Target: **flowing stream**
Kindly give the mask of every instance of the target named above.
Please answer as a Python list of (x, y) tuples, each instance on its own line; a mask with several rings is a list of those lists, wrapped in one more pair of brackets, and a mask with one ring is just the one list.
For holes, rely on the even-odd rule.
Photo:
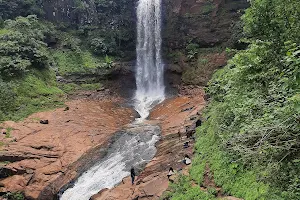
[(89, 200), (91, 196), (92, 196), (105, 188), (111, 189), (117, 184), (121, 182), (123, 178), (129, 175), (131, 167), (134, 166), (135, 170), (141, 170), (154, 156), (156, 152), (155, 144), (159, 139), (160, 130), (159, 126), (137, 123), (133, 123), (125, 130), (121, 132), (117, 138), (111, 145), (108, 150), (107, 155), (103, 158), (87, 171), (80, 176), (71, 187), (64, 191), (60, 196), (60, 200)]
[(137, 25), (137, 45), (136, 50), (137, 54), (136, 73), (136, 80), (137, 90), (135, 96), (135, 109), (140, 115), (142, 119), (147, 118), (151, 109), (157, 104), (164, 100), (165, 96), (163, 91), (165, 90), (163, 77), (164, 75), (164, 68), (161, 56), (161, 45), (162, 41), (161, 34), (161, 0), (139, 0), (137, 10), (137, 16), (138, 20)]
[(160, 128), (156, 125), (150, 125), (143, 122), (149, 115), (150, 110), (157, 104), (165, 99), (163, 74), (164, 70), (161, 55), (161, 0), (139, 0), (137, 8), (137, 45), (136, 50), (137, 54), (136, 73), (136, 78), (137, 90), (134, 98), (136, 111), (140, 114), (141, 118), (127, 127), (111, 145), (108, 150), (107, 155), (103, 158), (87, 171), (82, 174), (74, 183), (71, 187), (64, 191), (60, 195), (60, 200), (89, 200), (91, 196), (106, 188), (111, 188), (122, 181), (123, 178), (129, 175), (131, 167), (142, 170), (145, 165), (152, 160), (156, 153), (155, 143), (159, 140)]

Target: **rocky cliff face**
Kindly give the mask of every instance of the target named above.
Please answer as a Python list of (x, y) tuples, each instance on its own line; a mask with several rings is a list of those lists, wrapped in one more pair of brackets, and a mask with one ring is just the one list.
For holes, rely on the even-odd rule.
[(66, 22), (80, 24), (88, 24), (95, 23), (97, 20), (96, 12), (97, 14), (96, 6), (94, 0), (79, 1), (73, 0), (44, 0), (41, 2), (41, 6), (44, 11), (44, 18), (50, 21), (57, 22)]
[(219, 45), (226, 45), (232, 37), (233, 29), (236, 23), (239, 19), (244, 9), (249, 6), (247, 0), (164, 0), (165, 20), (165, 27), (164, 36), (165, 46), (172, 49), (185, 48), (190, 43), (196, 43), (202, 48), (213, 47)]
[[(203, 48), (226, 44), (232, 37), (232, 33), (235, 25), (243, 12), (243, 10), (249, 6), (248, 0), (162, 0), (164, 9), (164, 28), (163, 33), (165, 46), (172, 49), (183, 48), (189, 43), (193, 42), (198, 44)], [(69, 22), (79, 24), (96, 24), (103, 27), (103, 23), (99, 23), (99, 15), (103, 14), (107, 16), (112, 15), (116, 16), (123, 15), (124, 18), (135, 18), (135, 7), (138, 0), (127, 0), (119, 1), (115, 0), (109, 1), (104, 1), (101, 3), (90, 0), (79, 1), (75, 0), (43, 0), (41, 6), (45, 13), (45, 19), (56, 22)], [(131, 25), (126, 27), (128, 28), (135, 27), (135, 21), (134, 19), (130, 21)], [(127, 12), (122, 12), (122, 8), (125, 8)]]
[[(171, 64), (166, 67), (181, 76), (184, 83), (191, 84), (205, 85), (215, 70), (225, 65), (227, 58), (223, 51), (225, 47), (235, 47), (239, 48), (237, 41), (241, 38), (242, 26), (240, 26), (240, 17), (249, 5), (248, 0), (162, 0), (163, 6), (163, 38), (164, 56), (165, 62)], [(135, 8), (138, 0), (103, 0), (99, 1), (91, 0), (42, 0), (42, 6), (45, 13), (44, 17), (48, 20), (56, 22), (67, 22), (73, 24), (77, 27), (81, 26), (92, 38), (102, 37), (106, 40), (113, 40), (118, 41), (118, 46), (126, 60), (135, 60), (136, 29), (136, 17)], [(209, 55), (200, 53), (201, 49), (206, 49), (208, 48), (215, 48)], [(172, 84), (180, 82), (177, 75), (173, 78)], [(195, 48), (191, 51), (186, 49), (190, 45)], [(167, 80), (173, 74), (167, 74)], [(221, 51), (215, 49), (221, 47)], [(198, 77), (200, 73), (204, 77)]]

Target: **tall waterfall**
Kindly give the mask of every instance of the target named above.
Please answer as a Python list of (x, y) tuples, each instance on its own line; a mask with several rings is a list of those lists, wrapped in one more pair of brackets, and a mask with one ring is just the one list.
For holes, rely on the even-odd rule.
[(161, 45), (162, 41), (161, 34), (161, 0), (139, 0), (137, 10), (137, 16), (138, 20), (137, 25), (137, 45), (136, 50), (137, 54), (136, 73), (136, 78), (137, 90), (135, 96), (135, 108), (140, 115), (143, 120), (148, 117), (150, 109), (156, 104), (161, 102), (165, 98), (164, 93), (164, 82), (163, 77), (164, 67), (162, 62), (161, 53)]

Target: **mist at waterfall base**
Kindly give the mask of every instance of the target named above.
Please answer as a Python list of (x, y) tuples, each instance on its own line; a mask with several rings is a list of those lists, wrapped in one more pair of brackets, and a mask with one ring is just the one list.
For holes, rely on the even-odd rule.
[(137, 90), (134, 97), (135, 103), (135, 109), (140, 115), (142, 119), (146, 119), (149, 115), (150, 110), (157, 104), (161, 102), (165, 99), (165, 90), (163, 77), (164, 75), (164, 67), (161, 56), (161, 46), (162, 42), (161, 33), (161, 0), (139, 0), (137, 8), (137, 45), (136, 50), (137, 54), (136, 73), (136, 80)]
[(69, 188), (60, 195), (60, 200), (89, 200), (91, 196), (106, 188), (111, 189), (117, 184), (121, 182), (123, 178), (129, 176), (131, 167), (134, 166), (135, 170), (143, 168), (153, 158), (156, 153), (155, 143), (159, 140), (160, 129), (159, 126), (136, 123), (132, 123), (129, 128), (119, 134), (119, 137), (111, 145), (108, 150), (107, 155), (91, 168), (80, 176), (74, 183), (73, 187)]

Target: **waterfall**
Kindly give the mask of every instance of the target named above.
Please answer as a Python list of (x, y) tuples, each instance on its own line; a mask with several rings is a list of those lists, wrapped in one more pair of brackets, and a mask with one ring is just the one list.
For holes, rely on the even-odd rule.
[(140, 115), (143, 120), (148, 117), (150, 109), (155, 105), (160, 102), (164, 100), (164, 82), (163, 78), (164, 74), (164, 67), (162, 62), (161, 53), (161, 45), (162, 41), (161, 34), (161, 0), (139, 0), (137, 10), (137, 45), (136, 50), (137, 54), (136, 73), (136, 80), (137, 90), (135, 96), (135, 109)]
[[(138, 169), (143, 169), (148, 162), (150, 162), (156, 153), (155, 145), (159, 138), (160, 130), (159, 126), (139, 122), (144, 120), (137, 120), (119, 135), (120, 136), (108, 149), (107, 155), (88, 170), (79, 176), (74, 183), (67, 189), (59, 193), (60, 200), (89, 200), (91, 196), (105, 188), (111, 188), (122, 181), (122, 179), (130, 174), (130, 168), (133, 166)], [(163, 65), (161, 55), (161, 0), (139, 0), (137, 10), (138, 21), (137, 22), (137, 47), (136, 80), (137, 88), (135, 96), (135, 108), (140, 115), (142, 119), (146, 119), (154, 105), (164, 100)]]

